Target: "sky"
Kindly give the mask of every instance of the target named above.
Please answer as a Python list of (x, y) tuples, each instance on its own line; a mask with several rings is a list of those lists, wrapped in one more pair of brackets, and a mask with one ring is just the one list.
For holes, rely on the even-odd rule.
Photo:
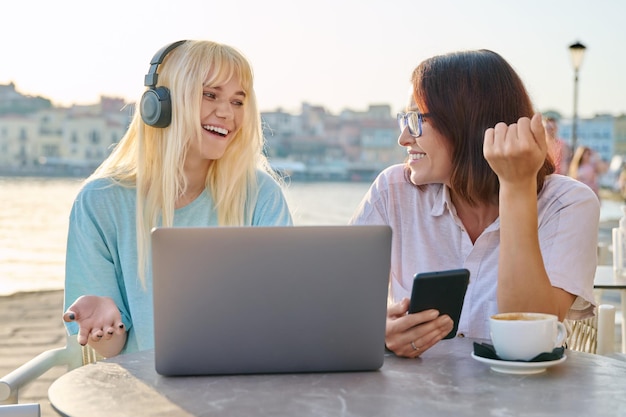
[(1, 3), (0, 46), (0, 84), (14, 83), (19, 93), (49, 98), (55, 105), (94, 104), (103, 96), (123, 98), (130, 102), (137, 101), (144, 90), (143, 81), (153, 54), (164, 45), (180, 39), (208, 39), (234, 46), (246, 55), (254, 68), (257, 97), (261, 111), (283, 110), (298, 114), (303, 102), (324, 107), (335, 115), (345, 109), (364, 111), (372, 104), (389, 104), (394, 112), (403, 109), (407, 102), (411, 71), (423, 60), (432, 56), (460, 50), (487, 48), (499, 53), (519, 72), (538, 111), (556, 110), (567, 118), (572, 118), (574, 103), (574, 72), (568, 47), (579, 40), (587, 48), (579, 74), (578, 117), (592, 117), (599, 113), (617, 115), (626, 113), (626, 0), (412, 0), (168, 0), (110, 0), (103, 2), (76, 0), (8, 0)]

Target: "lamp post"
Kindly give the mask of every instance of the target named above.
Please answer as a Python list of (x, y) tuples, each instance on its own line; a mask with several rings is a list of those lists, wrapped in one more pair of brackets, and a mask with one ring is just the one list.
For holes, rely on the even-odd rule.
[(578, 102), (578, 76), (580, 65), (581, 65), (586, 48), (583, 44), (577, 41), (577, 42), (569, 46), (572, 62), (574, 69), (574, 106), (573, 113), (572, 136), (572, 152), (575, 152), (577, 145), (577, 122), (578, 114), (577, 116)]

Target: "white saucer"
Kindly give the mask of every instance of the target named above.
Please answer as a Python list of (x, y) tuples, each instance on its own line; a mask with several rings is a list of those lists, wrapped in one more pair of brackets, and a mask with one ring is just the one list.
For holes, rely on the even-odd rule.
[(566, 355), (557, 360), (538, 362), (525, 362), (507, 361), (490, 359), (475, 355), (473, 351), (470, 357), (480, 362), (490, 365), (491, 369), (496, 372), (510, 374), (517, 374), (521, 375), (530, 374), (536, 374), (544, 372), (547, 368), (561, 363), (565, 361), (567, 357)]

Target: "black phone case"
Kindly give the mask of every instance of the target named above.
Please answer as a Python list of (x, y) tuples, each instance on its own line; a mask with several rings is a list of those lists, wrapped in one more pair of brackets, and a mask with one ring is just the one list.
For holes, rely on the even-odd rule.
[(437, 309), (441, 315), (445, 314), (451, 317), (454, 323), (453, 330), (443, 339), (448, 339), (453, 338), (456, 334), (458, 329), (458, 325), (466, 291), (469, 283), (470, 273), (468, 269), (457, 269), (422, 273), (416, 274), (414, 279), (409, 309), (409, 313), (414, 313), (430, 309)]

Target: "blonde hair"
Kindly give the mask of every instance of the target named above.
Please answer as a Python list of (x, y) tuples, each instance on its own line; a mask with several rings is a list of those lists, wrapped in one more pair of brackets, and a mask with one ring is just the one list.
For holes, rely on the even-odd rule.
[(86, 181), (97, 178), (109, 178), (121, 186), (136, 187), (137, 199), (136, 222), (138, 265), (138, 276), (145, 287), (145, 273), (150, 245), (150, 231), (157, 226), (173, 226), (175, 202), (187, 190), (187, 181), (182, 168), (192, 141), (200, 141), (202, 136), (200, 115), (203, 87), (224, 85), (234, 78), (238, 79), (246, 96), (245, 109), (241, 128), (228, 146), (223, 156), (210, 164), (205, 183), (215, 202), (219, 225), (242, 225), (250, 223), (257, 196), (257, 169), (273, 174), (263, 153), (264, 142), (260, 116), (253, 87), (253, 71), (247, 59), (233, 47), (209, 41), (187, 41), (169, 53), (159, 67), (159, 85), (169, 88), (172, 102), (172, 122), (167, 128), (157, 128), (146, 125), (137, 110), (126, 133), (112, 153)]
[(578, 171), (582, 162), (584, 156), (587, 152), (591, 153), (591, 148), (584, 146), (579, 146), (576, 150), (573, 156), (569, 166), (569, 176), (575, 179), (578, 179)]

